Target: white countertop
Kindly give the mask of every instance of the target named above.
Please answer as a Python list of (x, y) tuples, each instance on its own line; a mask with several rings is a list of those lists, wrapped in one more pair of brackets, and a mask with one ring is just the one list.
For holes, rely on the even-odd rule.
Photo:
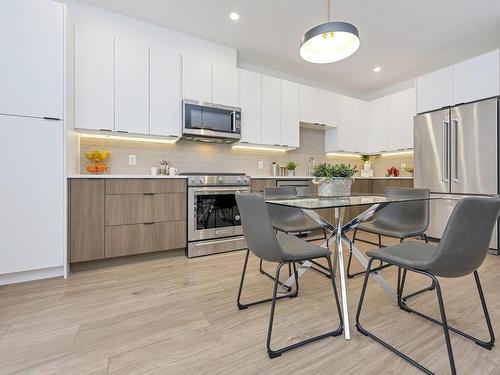
[[(186, 176), (177, 175), (173, 176), (151, 175), (127, 174), (70, 174), (67, 178), (74, 179), (84, 178), (97, 179), (163, 179), (185, 179), (188, 177)], [(312, 179), (315, 177), (309, 176), (249, 176), (253, 179), (277, 179), (284, 180), (288, 179), (293, 180), (297, 180)], [(413, 177), (373, 177), (369, 178), (361, 177), (355, 177), (355, 179), (413, 179)]]
[(155, 175), (123, 174), (71, 174), (67, 177), (71, 179), (85, 178), (85, 179), (89, 178), (100, 179), (98, 178), (105, 179), (131, 179), (135, 178), (140, 179), (186, 179), (188, 176), (183, 176), (177, 175), (173, 176)]

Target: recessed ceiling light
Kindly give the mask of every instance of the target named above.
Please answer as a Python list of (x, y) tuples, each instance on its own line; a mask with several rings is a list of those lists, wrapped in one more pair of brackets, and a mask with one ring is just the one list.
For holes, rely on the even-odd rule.
[(235, 21), (239, 19), (240, 17), (238, 13), (234, 12), (231, 12), (229, 16), (231, 20)]
[(375, 67), (374, 66), (373, 71), (377, 73), (381, 71), (381, 67)]

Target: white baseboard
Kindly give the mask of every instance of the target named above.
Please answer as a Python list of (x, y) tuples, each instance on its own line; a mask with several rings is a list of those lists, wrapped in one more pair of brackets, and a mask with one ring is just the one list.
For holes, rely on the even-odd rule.
[(12, 284), (30, 281), (64, 276), (64, 266), (56, 266), (58, 267), (53, 267), (42, 269), (11, 273), (7, 274), (0, 275), (0, 285)]

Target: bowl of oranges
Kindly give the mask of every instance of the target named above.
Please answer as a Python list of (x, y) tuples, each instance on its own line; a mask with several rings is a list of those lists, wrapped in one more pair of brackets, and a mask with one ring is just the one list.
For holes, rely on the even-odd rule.
[(92, 162), (86, 165), (86, 170), (90, 173), (104, 173), (108, 171), (108, 167), (105, 162), (110, 156), (110, 154), (108, 151), (104, 151), (92, 150), (94, 151), (89, 151), (85, 153), (86, 158)]

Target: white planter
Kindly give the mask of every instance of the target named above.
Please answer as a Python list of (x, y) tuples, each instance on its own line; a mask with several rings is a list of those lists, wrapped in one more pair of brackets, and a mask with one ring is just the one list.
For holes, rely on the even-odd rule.
[(287, 170), (287, 175), (290, 176), (295, 176), (295, 170)]
[(328, 179), (326, 178), (316, 178), (313, 182), (318, 185), (318, 195), (321, 197), (346, 197), (350, 196), (352, 184), (354, 180), (352, 178), (340, 177)]

